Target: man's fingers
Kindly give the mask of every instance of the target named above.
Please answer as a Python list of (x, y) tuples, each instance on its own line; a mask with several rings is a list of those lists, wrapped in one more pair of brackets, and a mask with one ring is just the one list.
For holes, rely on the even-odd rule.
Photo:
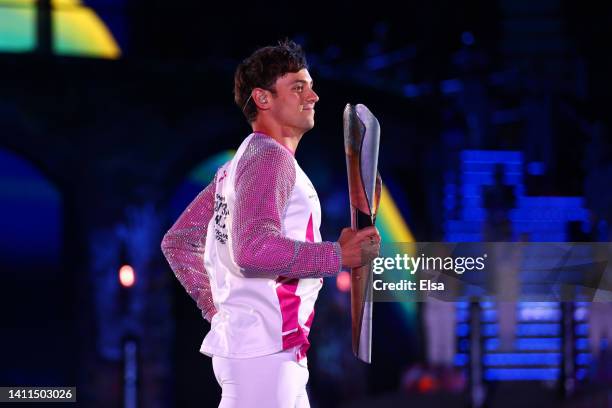
[(377, 230), (374, 226), (370, 226), (360, 230), (357, 232), (357, 236), (361, 239), (363, 239), (370, 236), (375, 236), (379, 235)]
[(366, 245), (362, 247), (362, 252), (361, 254), (362, 256), (361, 261), (362, 259), (362, 264), (366, 264), (372, 262), (373, 259), (379, 256), (380, 251), (380, 247), (377, 243), (373, 245)]

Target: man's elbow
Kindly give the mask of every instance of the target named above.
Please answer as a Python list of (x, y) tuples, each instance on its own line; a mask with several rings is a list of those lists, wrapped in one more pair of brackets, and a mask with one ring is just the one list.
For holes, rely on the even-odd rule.
[(266, 247), (252, 243), (253, 244), (244, 246), (237, 250), (234, 250), (234, 261), (239, 268), (240, 268), (243, 275), (248, 278), (272, 278), (279, 275), (278, 254), (270, 251)]
[(251, 252), (248, 247), (244, 246), (234, 250), (234, 260), (237, 266), (242, 269), (252, 269), (254, 266), (253, 257)]
[(258, 277), (260, 274), (268, 269), (269, 257), (264, 255), (256, 245), (243, 245), (234, 250), (234, 261), (247, 277)]
[(160, 245), (162, 253), (166, 256), (168, 252), (173, 245), (173, 241), (171, 231), (168, 231), (163, 237)]

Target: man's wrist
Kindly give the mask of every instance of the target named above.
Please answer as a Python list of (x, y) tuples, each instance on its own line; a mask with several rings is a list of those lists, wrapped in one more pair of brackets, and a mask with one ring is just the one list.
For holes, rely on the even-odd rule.
[(343, 269), (342, 258), (342, 252), (340, 243), (336, 241), (337, 242), (333, 242), (333, 246), (337, 261), (337, 266), (336, 271), (334, 275), (336, 275)]

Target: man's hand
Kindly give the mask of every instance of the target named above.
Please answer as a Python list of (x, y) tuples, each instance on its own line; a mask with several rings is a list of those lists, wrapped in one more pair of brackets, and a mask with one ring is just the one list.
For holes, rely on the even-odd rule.
[(354, 231), (350, 228), (344, 228), (341, 232), (338, 242), (341, 248), (342, 267), (353, 268), (362, 266), (372, 261), (379, 253), (381, 239), (377, 229), (372, 226), (358, 231)]

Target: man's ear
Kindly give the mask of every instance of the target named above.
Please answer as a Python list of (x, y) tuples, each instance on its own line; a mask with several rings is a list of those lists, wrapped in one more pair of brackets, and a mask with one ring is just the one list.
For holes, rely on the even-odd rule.
[(254, 88), (251, 94), (253, 100), (259, 109), (264, 110), (269, 109), (268, 91), (265, 90), (261, 88)]

